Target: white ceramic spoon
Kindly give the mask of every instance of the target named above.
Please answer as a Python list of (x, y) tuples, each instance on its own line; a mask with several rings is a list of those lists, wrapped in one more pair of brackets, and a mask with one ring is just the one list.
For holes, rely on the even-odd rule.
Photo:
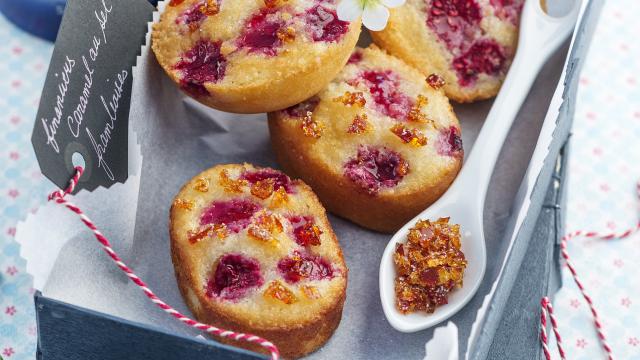
[[(473, 297), (481, 282), (486, 268), (486, 254), (483, 224), (483, 210), (489, 182), (499, 153), (512, 124), (540, 69), (547, 59), (569, 35), (574, 28), (580, 6), (580, 1), (574, 1), (572, 10), (562, 17), (555, 18), (547, 15), (541, 7), (540, 0), (526, 0), (522, 13), (518, 48), (510, 69), (476, 140), (471, 152), (460, 173), (450, 188), (439, 200), (400, 229), (393, 237), (385, 249), (381, 260), (379, 276), (380, 295), (385, 316), (394, 328), (403, 332), (413, 332), (428, 328), (439, 323), (453, 315), (463, 307)], [(395, 306), (394, 280), (396, 275), (392, 257), (397, 243), (406, 241), (408, 230), (420, 219), (436, 219), (440, 217), (451, 217), (450, 223), (461, 225), (462, 238), (462, 249), (468, 261), (468, 265), (465, 271), (463, 287), (454, 290), (450, 295), (448, 304), (438, 307), (433, 314), (418, 312), (405, 315), (400, 313)]]

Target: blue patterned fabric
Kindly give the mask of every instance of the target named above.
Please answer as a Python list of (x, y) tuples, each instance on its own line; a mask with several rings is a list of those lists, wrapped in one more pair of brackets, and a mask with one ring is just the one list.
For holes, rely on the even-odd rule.
[(19, 249), (13, 238), (17, 222), (25, 217), (29, 211), (35, 211), (52, 188), (52, 184), (41, 176), (31, 145), (30, 137), (42, 87), (52, 51), (52, 44), (22, 32), (0, 15), (0, 194), (0, 356), (7, 360), (32, 360), (35, 356), (36, 332), (34, 312), (32, 297), (33, 292), (31, 278), (25, 271), (25, 261), (19, 257)]

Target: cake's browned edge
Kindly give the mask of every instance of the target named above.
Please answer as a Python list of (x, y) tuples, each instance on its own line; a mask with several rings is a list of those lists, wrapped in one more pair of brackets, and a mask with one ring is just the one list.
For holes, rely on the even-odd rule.
[(364, 192), (355, 184), (342, 176), (336, 177), (326, 164), (315, 162), (305, 156), (297, 141), (286, 136), (286, 131), (282, 127), (282, 120), (278, 113), (269, 113), (269, 127), (272, 146), (278, 162), (288, 175), (293, 177), (302, 178), (308, 183), (327, 209), (334, 214), (347, 219), (363, 227), (383, 233), (393, 233), (438, 199), (449, 187), (457, 175), (462, 165), (462, 160), (457, 161), (446, 171), (443, 179), (434, 186), (424, 188), (418, 191), (396, 195), (379, 195), (372, 196)]
[[(326, 311), (318, 314), (310, 321), (292, 326), (286, 326), (258, 329), (252, 327), (241, 319), (231, 316), (215, 306), (206, 296), (203, 291), (193, 291), (201, 305), (199, 312), (197, 304), (193, 304), (189, 295), (189, 289), (199, 290), (195, 274), (184, 265), (186, 256), (178, 245), (177, 236), (173, 229), (173, 223), (175, 207), (172, 205), (170, 210), (169, 225), (172, 261), (178, 286), (185, 302), (198, 321), (231, 331), (253, 334), (265, 338), (276, 345), (282, 357), (286, 359), (293, 359), (301, 357), (314, 351), (326, 343), (340, 323), (344, 304), (346, 297), (346, 286), (348, 279), (348, 269), (345, 263), (341, 247), (337, 246), (340, 259), (344, 268), (344, 277), (345, 285), (332, 307)], [(243, 341), (237, 341), (229, 338), (215, 337), (220, 342), (262, 353), (268, 354), (267, 350), (259, 345)], [(296, 180), (302, 182), (304, 191), (309, 191), (311, 196), (320, 204), (316, 196), (304, 182)], [(339, 244), (338, 239), (330, 226), (329, 229), (333, 243)], [(330, 225), (325, 213), (321, 207), (324, 223)], [(188, 181), (183, 187), (188, 185)]]

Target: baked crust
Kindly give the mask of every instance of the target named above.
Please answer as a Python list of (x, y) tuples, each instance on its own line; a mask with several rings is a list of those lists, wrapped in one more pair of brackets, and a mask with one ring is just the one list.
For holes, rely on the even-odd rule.
[[(269, 113), (269, 126), (273, 148), (279, 163), (288, 174), (302, 179), (311, 186), (329, 211), (367, 228), (382, 232), (394, 232), (440, 197), (455, 178), (461, 166), (463, 154), (461, 148), (453, 154), (441, 155), (439, 150), (441, 133), (450, 130), (460, 134), (459, 123), (444, 93), (426, 84), (425, 77), (416, 70), (372, 45), (366, 49), (356, 49), (356, 56), (362, 58), (356, 63), (348, 64), (338, 76), (326, 88), (310, 101), (317, 102), (311, 118), (325, 126), (320, 138), (307, 137), (301, 129), (301, 119), (290, 115), (291, 109)], [(382, 188), (375, 194), (369, 193), (345, 175), (344, 164), (363, 144), (391, 150), (401, 155), (409, 165), (409, 173), (394, 187)], [(353, 81), (365, 71), (385, 71), (389, 69), (399, 75), (399, 89), (414, 100), (419, 94), (427, 97), (427, 103), (419, 109), (431, 122), (422, 123), (394, 118), (380, 113), (370, 91)], [(420, 130), (428, 140), (425, 146), (415, 146), (404, 142), (388, 129), (398, 124)], [(335, 99), (347, 92), (362, 92), (367, 102), (363, 108), (346, 106)], [(360, 134), (347, 133), (347, 129), (354, 115), (365, 114), (372, 128)]]
[(506, 11), (493, 5), (493, 1), (487, 0), (469, 0), (479, 7), (481, 19), (477, 23), (471, 35), (466, 35), (470, 44), (475, 42), (488, 40), (493, 41), (501, 47), (505, 58), (501, 70), (494, 74), (479, 73), (473, 84), (464, 86), (460, 84), (460, 75), (453, 69), (453, 59), (468, 49), (450, 49), (427, 24), (428, 13), (432, 8), (431, 2), (422, 0), (408, 0), (404, 6), (392, 9), (387, 26), (383, 31), (375, 32), (370, 32), (375, 43), (393, 55), (399, 57), (425, 74), (435, 73), (439, 74), (446, 80), (445, 91), (449, 98), (458, 102), (467, 103), (492, 98), (498, 93), (515, 52), (517, 45), (519, 13), (522, 1), (514, 1), (508, 17), (502, 14)]
[[(326, 217), (325, 210), (309, 187), (299, 180), (290, 182), (295, 193), (289, 194), (287, 203), (276, 207), (270, 206), (273, 196), (264, 200), (251, 195), (250, 184), (245, 186), (242, 193), (229, 193), (218, 186), (219, 174), (225, 169), (233, 179), (246, 171), (261, 170), (248, 164), (240, 165), (218, 165), (205, 171), (186, 183), (176, 197), (170, 212), (171, 255), (179, 288), (184, 300), (198, 321), (239, 332), (252, 333), (275, 343), (284, 358), (298, 358), (315, 350), (329, 339), (339, 324), (346, 295), (346, 287), (348, 271), (337, 239)], [(283, 220), (284, 231), (277, 236), (277, 245), (260, 241), (249, 236), (246, 228), (223, 239), (208, 238), (194, 244), (188, 240), (188, 229), (193, 229), (205, 208), (213, 201), (222, 201), (239, 198), (250, 199), (278, 216), (303, 214), (311, 216), (322, 231), (320, 245), (302, 247), (291, 240), (291, 226)], [(214, 274), (215, 264), (224, 254), (238, 253), (259, 261), (264, 282), (237, 300), (229, 300), (209, 295), (206, 290), (207, 282)], [(290, 283), (282, 279), (276, 268), (278, 260), (296, 250), (326, 259), (334, 269), (332, 278), (314, 280), (304, 279), (297, 283)], [(270, 283), (277, 279), (297, 297), (296, 303), (288, 304), (269, 298), (264, 294)], [(264, 348), (245, 342), (222, 338), (216, 338), (222, 342), (264, 353)], [(302, 285), (312, 285), (319, 291), (320, 297), (316, 299), (305, 298), (300, 290)], [(195, 190), (198, 179), (209, 179), (209, 191), (203, 193)], [(180, 206), (180, 201), (194, 201), (193, 209), (187, 210)]]
[[(276, 55), (266, 55), (258, 51), (250, 51), (240, 46), (238, 42), (249, 18), (265, 9), (264, 0), (246, 0), (222, 1), (219, 12), (203, 20), (197, 31), (190, 32), (185, 26), (177, 23), (177, 18), (202, 1), (200, 0), (186, 0), (178, 6), (167, 6), (159, 21), (153, 25), (152, 48), (160, 65), (174, 82), (181, 86), (184, 76), (176, 66), (200, 40), (220, 42), (220, 52), (225, 58), (224, 76), (218, 81), (206, 81), (202, 85), (208, 94), (189, 94), (201, 103), (220, 110), (237, 113), (261, 113), (285, 108), (306, 99), (321, 90), (340, 70), (346, 62), (358, 39), (360, 32), (360, 20), (348, 24), (348, 31), (336, 41), (313, 41), (305, 31), (305, 22), (297, 18), (290, 24), (295, 33), (295, 39), (277, 45)], [(290, 0), (285, 3), (289, 13), (301, 12), (318, 4), (327, 9), (335, 9), (335, 4), (329, 1)]]

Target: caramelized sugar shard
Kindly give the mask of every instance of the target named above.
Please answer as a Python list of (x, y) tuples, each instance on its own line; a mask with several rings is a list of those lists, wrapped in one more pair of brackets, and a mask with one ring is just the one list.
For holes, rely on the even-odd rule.
[(230, 192), (241, 193), (243, 192), (243, 188), (247, 185), (247, 181), (242, 179), (233, 180), (230, 176), (228, 171), (225, 169), (220, 172), (219, 177), (220, 177), (219, 184), (223, 187), (226, 192)]
[(296, 33), (294, 28), (290, 26), (288, 26), (284, 28), (280, 28), (277, 32), (276, 35), (279, 40), (285, 43), (289, 43), (294, 41), (296, 36)]
[(275, 179), (271, 178), (267, 178), (256, 182), (251, 186), (251, 194), (263, 200), (266, 199), (272, 195), (274, 191)]
[(200, 192), (205, 193), (209, 191), (209, 186), (210, 184), (209, 179), (205, 178), (198, 178), (194, 184), (194, 188), (195, 190)]
[(224, 240), (228, 235), (228, 230), (225, 224), (210, 224), (202, 226), (201, 229), (194, 231), (188, 231), (187, 234), (188, 239), (191, 244), (195, 244), (206, 238), (212, 238), (215, 234), (219, 239)]
[(199, 10), (205, 15), (208, 16), (212, 16), (218, 14), (220, 10), (220, 7), (218, 3), (218, 0), (207, 0), (200, 6)]
[(409, 172), (409, 163), (405, 160), (400, 158), (396, 171), (399, 176), (406, 176)]
[(426, 79), (427, 84), (432, 87), (432, 88), (437, 90), (443, 87), (446, 83), (444, 79), (440, 76), (434, 73), (431, 73)]
[(285, 304), (289, 305), (294, 303), (298, 301), (298, 300), (294, 293), (286, 287), (278, 280), (275, 280), (270, 283), (268, 287), (264, 293), (265, 298), (277, 300)]
[(427, 145), (427, 139), (421, 131), (417, 129), (410, 129), (401, 124), (396, 124), (389, 130), (397, 136), (404, 142), (416, 147), (423, 146)]
[(347, 91), (342, 95), (333, 99), (333, 101), (342, 103), (346, 106), (356, 106), (362, 108), (366, 104), (366, 100), (364, 97), (363, 92), (351, 92)]
[(317, 246), (321, 244), (320, 236), (323, 232), (315, 223), (314, 218), (307, 216), (297, 216), (290, 218), (293, 228), (293, 232), (295, 239), (296, 243), (302, 246)]
[(286, 204), (289, 200), (288, 195), (284, 187), (279, 187), (273, 194), (273, 196), (271, 202), (271, 207), (276, 208), (280, 207)]
[(173, 205), (178, 208), (184, 209), (185, 210), (189, 210), (189, 211), (193, 209), (195, 205), (194, 201), (190, 200), (186, 200), (178, 198), (176, 200), (175, 198)]
[(411, 122), (425, 123), (429, 123), (434, 125), (434, 121), (428, 118), (422, 111), (422, 107), (428, 104), (428, 98), (422, 95), (418, 95), (416, 102), (412, 107), (407, 115), (407, 120)]
[(283, 232), (283, 226), (278, 217), (272, 213), (262, 212), (257, 216), (256, 216), (248, 228), (248, 235), (255, 239), (266, 242), (272, 242), (273, 244), (277, 244), (277, 240), (274, 236)]
[(349, 126), (347, 132), (347, 133), (356, 134), (361, 134), (367, 131), (367, 130), (369, 126), (367, 119), (367, 115), (365, 114), (359, 114), (354, 117), (354, 118), (352, 122)]
[(305, 116), (302, 120), (302, 125), (301, 125), (303, 132), (305, 136), (314, 138), (318, 139), (322, 136), (323, 128), (322, 124), (313, 119), (312, 112), (308, 111)]
[(317, 287), (310, 285), (303, 285), (300, 287), (301, 291), (306, 298), (310, 300), (318, 299), (322, 296), (317, 288)]
[(414, 227), (410, 229), (406, 243), (397, 245), (393, 258), (397, 273), (395, 281), (396, 305), (397, 309), (403, 313), (419, 311), (425, 311), (431, 313), (439, 306), (447, 303), (448, 295), (454, 288), (462, 286), (463, 277), (467, 262), (460, 248), (460, 225), (449, 225), (449, 218), (441, 218), (433, 222), (428, 220), (418, 221)]

